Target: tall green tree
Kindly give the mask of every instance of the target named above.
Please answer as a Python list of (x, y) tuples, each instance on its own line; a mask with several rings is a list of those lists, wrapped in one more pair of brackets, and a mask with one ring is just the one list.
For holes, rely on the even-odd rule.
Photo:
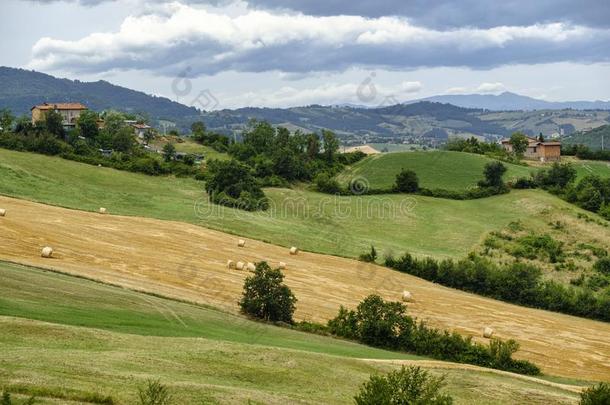
[(405, 169), (401, 169), (401, 171), (396, 177), (395, 183), (394, 187), (396, 191), (403, 193), (412, 193), (417, 192), (419, 188), (418, 179), (417, 175), (414, 171)]
[(89, 139), (93, 139), (97, 138), (99, 134), (98, 121), (98, 114), (92, 111), (86, 110), (81, 113), (77, 121), (77, 128), (79, 129), (80, 135), (84, 137)]
[(12, 128), (13, 122), (15, 121), (15, 117), (9, 109), (4, 109), (0, 110), (0, 127), (1, 127), (0, 131), (7, 132), (9, 132)]
[(284, 276), (279, 269), (273, 269), (265, 262), (261, 262), (256, 265), (254, 273), (245, 280), (242, 298), (239, 303), (242, 312), (260, 319), (268, 321), (292, 323), (297, 300), (290, 288), (283, 283)]
[(487, 187), (501, 187), (504, 185), (503, 180), (503, 176), (507, 169), (501, 162), (497, 161), (493, 161), (486, 164), (484, 168), (484, 172), (485, 180), (479, 183), (480, 186)]
[(45, 115), (44, 125), (47, 131), (51, 134), (57, 137), (63, 137), (65, 134), (63, 123), (63, 119), (62, 115), (58, 112), (54, 110), (49, 110)]
[(176, 149), (173, 143), (169, 143), (165, 144), (162, 151), (163, 153), (163, 157), (166, 162), (170, 162), (171, 161), (175, 158), (176, 154)]
[(319, 136), (315, 133), (311, 133), (307, 135), (307, 155), (308, 159), (312, 160), (314, 159), (319, 155), (320, 151), (320, 141)]
[(324, 144), (324, 157), (328, 163), (333, 163), (335, 156), (339, 149), (339, 141), (335, 134), (332, 131), (324, 130), (322, 132), (322, 136)]
[(528, 139), (524, 134), (519, 132), (516, 132), (511, 135), (510, 139), (510, 143), (513, 149), (513, 151), (517, 156), (522, 157), (527, 149), (529, 143)]
[(125, 122), (126, 118), (124, 114), (120, 112), (111, 110), (104, 113), (103, 120), (104, 118), (104, 126), (105, 130), (112, 136), (116, 134), (123, 128), (127, 126)]

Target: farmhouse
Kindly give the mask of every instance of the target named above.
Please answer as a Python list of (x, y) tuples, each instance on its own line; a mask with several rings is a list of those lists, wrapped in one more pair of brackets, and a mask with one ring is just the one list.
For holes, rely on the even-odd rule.
[(47, 113), (52, 110), (56, 111), (61, 115), (63, 119), (62, 123), (65, 128), (70, 128), (74, 127), (82, 111), (87, 110), (87, 107), (79, 103), (43, 103), (43, 104), (35, 106), (31, 108), (32, 122), (34, 124), (45, 119)]
[[(542, 162), (551, 161), (556, 161), (560, 160), (561, 152), (561, 142), (557, 141), (541, 141), (535, 138), (527, 137), (528, 141), (528, 145), (523, 157), (527, 159), (538, 160)], [(513, 152), (513, 149), (509, 139), (505, 139), (500, 142), (506, 151)]]

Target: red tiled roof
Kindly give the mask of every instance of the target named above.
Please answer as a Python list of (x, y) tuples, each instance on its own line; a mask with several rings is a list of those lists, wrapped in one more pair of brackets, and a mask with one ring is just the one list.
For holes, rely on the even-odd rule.
[(41, 110), (49, 110), (53, 109), (62, 110), (86, 110), (87, 107), (80, 103), (43, 103), (43, 104), (32, 107), (31, 110), (37, 108)]

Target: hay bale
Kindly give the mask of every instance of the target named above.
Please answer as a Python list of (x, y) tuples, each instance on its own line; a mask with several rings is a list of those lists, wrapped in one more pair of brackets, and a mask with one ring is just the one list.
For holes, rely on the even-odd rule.
[(494, 330), (490, 327), (486, 327), (484, 330), (483, 336), (486, 338), (491, 338), (494, 333)]
[(105, 214), (107, 213), (107, 209), (103, 207), (100, 207), (99, 209), (99, 213), (101, 214)]
[(293, 247), (290, 248), (290, 254), (293, 255), (297, 255), (299, 251), (299, 249), (298, 248), (293, 246)]
[(248, 262), (247, 265), (247, 270), (251, 271), (255, 271), (256, 269), (256, 268), (255, 264), (254, 264), (250, 262)]
[(53, 253), (53, 249), (52, 248), (47, 246), (48, 247), (44, 247), (41, 252), (41, 256), (45, 258), (51, 258)]
[(411, 302), (413, 301), (413, 297), (411, 293), (411, 292), (404, 290), (402, 294), (402, 301), (407, 302)]
[(244, 270), (245, 264), (244, 262), (238, 261), (236, 264), (235, 268), (238, 270)]
[(4, 217), (6, 214), (6, 209), (4, 209), (0, 208), (0, 217)]
[(238, 242), (238, 247), (245, 247), (245, 242), (246, 244), (245, 240), (241, 239), (239, 239)]
[(227, 260), (227, 268), (230, 269), (235, 269), (236, 264), (235, 263), (233, 260)]
[(279, 269), (283, 270), (286, 269), (286, 263), (284, 262), (279, 262)]

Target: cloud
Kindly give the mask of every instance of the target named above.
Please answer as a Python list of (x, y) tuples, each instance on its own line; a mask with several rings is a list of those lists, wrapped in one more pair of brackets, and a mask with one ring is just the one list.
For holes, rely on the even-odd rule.
[[(485, 28), (500, 26), (522, 26), (552, 22), (563, 22), (587, 26), (610, 28), (610, 3), (606, 0), (509, 0), (498, 2), (483, 0), (384, 0), (380, 1), (328, 0), (248, 0), (249, 7), (267, 10), (289, 10), (317, 16), (355, 15), (373, 18), (385, 16), (398, 16), (407, 17), (416, 25), (438, 28), (456, 28), (466, 26)], [(225, 5), (239, 0), (181, 0), (182, 3), (197, 5)], [(87, 6), (118, 0), (61, 0), (74, 2)], [(170, 3), (176, 0), (149, 0), (148, 3)], [(60, 0), (30, 0), (41, 3), (52, 3)]]
[(397, 17), (366, 18), (359, 16), (316, 16), (260, 10), (247, 10), (236, 15), (223, 13), (217, 9), (208, 9), (176, 3), (159, 5), (146, 14), (126, 18), (117, 32), (91, 34), (79, 40), (69, 41), (44, 37), (33, 46), (30, 68), (41, 70), (57, 70), (98, 73), (113, 70), (146, 70), (162, 75), (212, 75), (222, 71), (254, 72), (273, 71), (296, 74), (312, 72), (343, 71), (351, 67), (380, 68), (402, 70), (430, 66), (464, 66), (481, 70), (507, 64), (545, 63), (570, 60), (584, 63), (610, 61), (610, 31), (560, 23), (540, 24), (528, 26), (503, 26), (486, 29), (468, 28), (437, 30), (413, 25), (408, 19)]
[(413, 93), (417, 93), (421, 90), (423, 86), (422, 86), (421, 82), (417, 81), (403, 81), (401, 84), (401, 88), (404, 93), (413, 94)]
[(469, 92), (468, 88), (464, 87), (454, 87), (447, 89), (445, 92), (445, 94), (465, 94)]
[(476, 92), (479, 93), (492, 93), (501, 92), (506, 90), (506, 88), (503, 84), (499, 82), (491, 83), (486, 82), (481, 84), (476, 88)]

